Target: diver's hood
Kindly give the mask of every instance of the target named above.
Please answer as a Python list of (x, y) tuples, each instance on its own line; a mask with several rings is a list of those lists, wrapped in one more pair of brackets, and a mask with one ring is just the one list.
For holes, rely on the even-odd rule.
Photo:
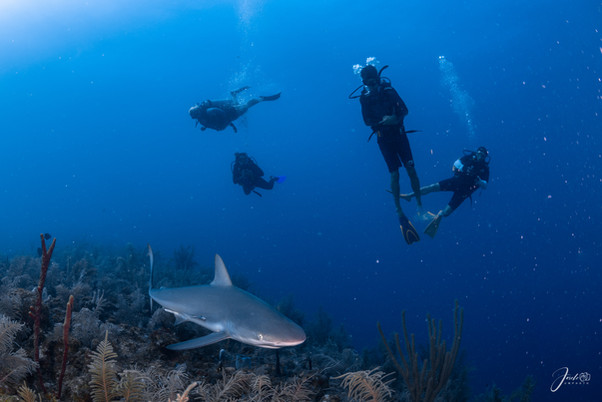
[[(381, 76), (382, 72), (390, 66), (387, 65), (383, 66), (375, 75), (376, 69), (373, 65), (366, 65), (361, 71), (360, 75), (363, 81), (370, 78), (377, 79), (380, 84), (384, 78), (390, 86), (390, 80), (387, 78)], [(355, 89), (348, 95), (348, 99), (355, 99), (360, 97), (362, 95), (356, 95), (356, 93), (366, 85), (362, 81), (362, 84)], [(367, 68), (370, 66), (371, 68)]]
[(200, 107), (198, 104), (190, 108), (188, 112), (191, 117), (194, 118), (198, 118), (200, 114), (201, 110), (200, 111)]

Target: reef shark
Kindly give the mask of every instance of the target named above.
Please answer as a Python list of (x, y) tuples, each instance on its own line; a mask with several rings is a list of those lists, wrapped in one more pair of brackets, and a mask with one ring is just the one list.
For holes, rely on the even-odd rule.
[(203, 347), (230, 338), (246, 344), (266, 348), (277, 349), (282, 347), (299, 345), (305, 341), (306, 335), (303, 329), (267, 303), (255, 296), (233, 285), (222, 258), (216, 254), (214, 279), (210, 284), (172, 288), (153, 289), (153, 254), (149, 244), (150, 267), (151, 271), (149, 293), (151, 299), (157, 302), (168, 312), (174, 314), (177, 324), (189, 321), (213, 331), (211, 334), (167, 346), (171, 350), (183, 350)]

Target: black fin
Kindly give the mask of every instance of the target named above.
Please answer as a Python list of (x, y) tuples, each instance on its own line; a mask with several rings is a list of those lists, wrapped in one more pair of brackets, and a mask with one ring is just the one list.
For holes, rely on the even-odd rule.
[(281, 93), (277, 93), (277, 94), (269, 96), (261, 96), (262, 101), (271, 101), (279, 99), (281, 95)]
[(404, 216), (399, 218), (400, 228), (405, 241), (409, 245), (420, 240), (418, 233), (412, 224), (407, 217)]

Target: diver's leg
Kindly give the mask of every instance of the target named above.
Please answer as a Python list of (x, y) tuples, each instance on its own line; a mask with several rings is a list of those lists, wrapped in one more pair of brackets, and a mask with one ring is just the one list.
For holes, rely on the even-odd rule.
[(261, 188), (263, 189), (270, 190), (273, 188), (274, 184), (277, 180), (277, 178), (271, 178), (269, 182), (264, 179), (260, 177), (256, 179), (255, 183), (255, 187)]
[(238, 89), (230, 92), (232, 97), (235, 99), (236, 99), (237, 94), (238, 94), (243, 91), (250, 88), (249, 86), (245, 86), (243, 87)]
[(419, 179), (417, 175), (416, 170), (413, 164), (409, 165), (410, 164), (406, 165), (406, 170), (410, 179), (411, 186), (413, 191), (414, 191), (414, 195), (416, 199), (417, 205), (420, 208), (422, 208), (422, 204), (421, 197), (422, 193), (421, 191)]
[(401, 207), (399, 193), (400, 195), (399, 170), (395, 170), (390, 172), (391, 176), (391, 191), (393, 195), (397, 215), (401, 218), (401, 217), (405, 216)]
[(236, 110), (238, 114), (239, 117), (246, 113), (249, 108), (261, 102), (266, 101), (276, 100), (276, 99), (280, 98), (280, 93), (275, 94), (277, 95), (263, 96), (258, 97), (260, 98), (255, 98), (251, 99), (246, 103), (243, 105), (241, 104), (236, 106)]
[[(437, 192), (440, 191), (440, 186), (438, 182), (433, 184), (426, 186), (420, 188), (420, 193), (421, 195), (425, 195), (433, 192)], [(400, 194), (400, 198), (409, 201), (416, 195), (413, 191), (412, 193), (404, 194)]]
[(419, 213), (421, 213), (422, 205), (419, 179), (417, 175), (409, 141), (405, 132), (405, 130), (402, 125), (399, 135), (395, 137), (396, 141), (395, 145), (395, 149), (404, 167), (405, 167), (410, 180), (411, 187), (414, 193), (416, 200)]
[(400, 189), (399, 178), (399, 171), (400, 170), (396, 169), (391, 172), (391, 189), (394, 199), (395, 206), (399, 221), (400, 229), (405, 240), (407, 244), (411, 244), (415, 242), (421, 240), (416, 230), (412, 224), (409, 220), (405, 215), (401, 207), (399, 193)]
[(463, 189), (459, 189), (454, 191), (452, 197), (444, 209), (440, 211), (438, 215), (440, 215), (444, 217), (448, 217), (454, 211), (463, 203), (470, 194), (470, 191), (463, 191)]
[(427, 226), (423, 232), (428, 235), (433, 238), (434, 238), (438, 230), (442, 218), (448, 216), (454, 210), (448, 205), (443, 209), (438, 212)]
[(263, 101), (263, 99), (259, 98), (253, 98), (248, 101), (243, 107), (246, 109), (247, 109)]
[(262, 96), (260, 97), (262, 101), (273, 101), (279, 99), (281, 95), (281, 93), (277, 93), (277, 94), (266, 96)]
[(454, 210), (448, 203), (443, 209), (439, 211), (435, 217), (435, 218), (448, 217)]
[(421, 187), (420, 191), (421, 195), (425, 195), (433, 192), (437, 192), (440, 191), (440, 186), (438, 182), (427, 186)]
[(445, 216), (443, 217), (448, 217), (452, 213), (454, 209), (448, 204), (445, 208), (438, 213), (438, 215)]
[(243, 104), (239, 104), (235, 106), (234, 106), (236, 113), (236, 118), (240, 117), (241, 116), (246, 113), (249, 108), (261, 102), (262, 100), (258, 98), (254, 98)]

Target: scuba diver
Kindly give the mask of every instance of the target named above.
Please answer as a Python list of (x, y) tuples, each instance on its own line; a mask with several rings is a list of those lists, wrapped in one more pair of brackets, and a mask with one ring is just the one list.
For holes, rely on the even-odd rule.
[(263, 170), (259, 167), (254, 159), (245, 153), (235, 153), (235, 159), (232, 163), (231, 168), (233, 176), (233, 182), (242, 186), (244, 192), (247, 196), (252, 192), (260, 196), (263, 196), (253, 189), (257, 187), (262, 189), (271, 190), (273, 187), (275, 182), (281, 182), (285, 180), (285, 176), (277, 177), (272, 176), (268, 182), (262, 177), (264, 174)]
[[(421, 188), (419, 194), (424, 195), (434, 192), (443, 191), (449, 191), (453, 192), (450, 202), (441, 210), (435, 216), (423, 232), (434, 238), (438, 229), (441, 219), (450, 215), (466, 198), (470, 197), (479, 188), (486, 190), (490, 174), (488, 150), (482, 146), (475, 151), (464, 151), (464, 155), (460, 158), (456, 160), (452, 168), (455, 176)], [(416, 196), (416, 192), (408, 194), (400, 194), (400, 198), (410, 202), (412, 197)]]
[[(361, 69), (361, 75), (363, 87), (360, 97), (361, 109), (364, 123), (373, 130), (368, 140), (376, 133), (378, 145), (386, 163), (391, 176), (391, 190), (394, 196), (394, 202), (404, 240), (409, 244), (420, 240), (417, 231), (402, 210), (399, 199), (400, 190), (399, 175), (399, 168), (404, 166), (410, 179), (412, 189), (417, 193), (416, 199), (419, 211), (422, 207), (420, 195), (420, 183), (416, 171), (410, 146), (404, 125), (404, 119), (408, 112), (406, 105), (391, 84), (388, 78), (381, 77), (381, 73), (387, 66), (378, 71), (374, 65), (369, 64)], [(358, 97), (353, 95), (361, 86), (349, 95), (350, 100)]]
[(245, 103), (240, 103), (237, 99), (237, 95), (250, 87), (246, 86), (231, 92), (232, 100), (219, 100), (215, 101), (209, 100), (204, 100), (201, 104), (197, 104), (189, 109), (189, 114), (191, 118), (197, 120), (195, 126), (200, 122), (202, 132), (208, 128), (219, 131), (223, 130), (230, 126), (237, 134), (237, 129), (233, 122), (245, 113), (251, 107), (263, 101), (271, 101), (276, 100), (280, 97), (280, 93), (269, 96), (261, 96), (257, 98), (253, 98)]

